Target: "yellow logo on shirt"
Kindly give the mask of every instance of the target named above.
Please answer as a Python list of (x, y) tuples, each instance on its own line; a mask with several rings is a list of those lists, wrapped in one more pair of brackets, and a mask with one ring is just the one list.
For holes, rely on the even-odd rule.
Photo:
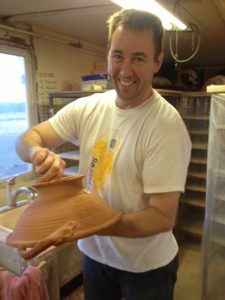
[(119, 144), (115, 139), (111, 139), (110, 143), (108, 144), (104, 138), (100, 137), (95, 143), (92, 147), (91, 152), (91, 157), (92, 157), (90, 169), (90, 176), (89, 180), (92, 181), (93, 186), (97, 189), (103, 190), (102, 189), (112, 169), (113, 163), (114, 158), (117, 152), (118, 152)]

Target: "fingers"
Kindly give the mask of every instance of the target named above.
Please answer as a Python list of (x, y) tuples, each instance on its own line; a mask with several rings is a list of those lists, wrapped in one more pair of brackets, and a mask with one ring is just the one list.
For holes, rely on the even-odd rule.
[(65, 165), (65, 161), (58, 155), (46, 148), (42, 148), (35, 151), (32, 155), (32, 161), (35, 167), (36, 174), (40, 177), (40, 181), (48, 181), (62, 177), (64, 173)]

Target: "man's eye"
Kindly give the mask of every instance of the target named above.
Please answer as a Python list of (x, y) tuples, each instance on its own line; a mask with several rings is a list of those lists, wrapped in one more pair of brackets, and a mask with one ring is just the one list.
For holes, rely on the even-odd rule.
[(146, 60), (142, 57), (135, 57), (134, 60), (134, 62), (139, 63), (144, 63), (145, 61)]
[(122, 56), (118, 54), (113, 54), (112, 56), (113, 60), (117, 61), (121, 61), (122, 60)]

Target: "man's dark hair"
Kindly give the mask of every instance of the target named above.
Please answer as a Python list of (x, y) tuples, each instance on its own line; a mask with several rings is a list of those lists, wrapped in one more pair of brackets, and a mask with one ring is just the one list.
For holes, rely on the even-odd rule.
[(107, 21), (108, 29), (108, 44), (110, 45), (113, 33), (120, 26), (126, 29), (130, 30), (139, 31), (148, 30), (153, 32), (153, 36), (155, 44), (155, 60), (162, 51), (163, 45), (164, 31), (161, 20), (155, 15), (151, 13), (144, 11), (133, 9), (123, 9), (110, 16)]

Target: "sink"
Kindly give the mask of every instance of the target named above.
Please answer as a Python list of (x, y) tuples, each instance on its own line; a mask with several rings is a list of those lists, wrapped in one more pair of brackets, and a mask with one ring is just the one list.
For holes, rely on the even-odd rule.
[(21, 206), (17, 207), (5, 212), (1, 213), (0, 214), (0, 226), (2, 226), (8, 229), (12, 230), (14, 229), (16, 224), (19, 217), (28, 206), (30, 204), (28, 204)]
[(26, 268), (27, 264), (25, 261), (20, 258), (18, 251), (14, 248), (6, 244), (6, 239), (9, 233), (12, 232), (15, 227), (16, 224), (18, 219), (23, 212), (28, 206), (30, 204), (27, 204), (22, 206), (16, 207), (11, 209), (0, 213), (0, 253), (1, 251), (0, 260), (0, 265), (10, 271), (17, 275), (20, 275), (23, 271)]

